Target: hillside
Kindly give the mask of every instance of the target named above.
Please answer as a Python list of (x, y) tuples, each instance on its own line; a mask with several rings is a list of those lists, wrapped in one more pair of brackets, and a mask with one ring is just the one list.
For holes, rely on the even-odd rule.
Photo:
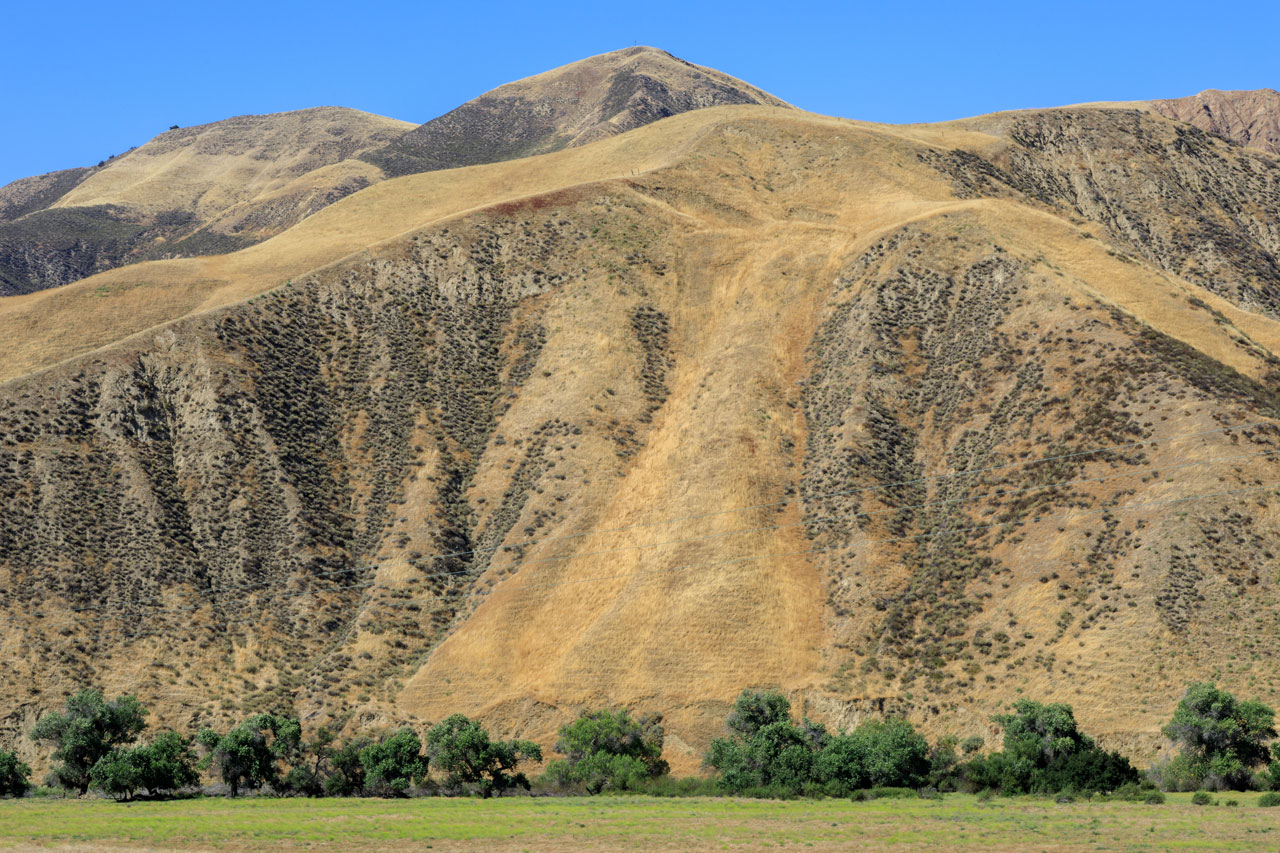
[(318, 209), (383, 178), (377, 169), (352, 157), (408, 131), (409, 124), (348, 109), (326, 107), (272, 115), (242, 116), (206, 125), (167, 131), (144, 145), (88, 169), (76, 169), (20, 180), (0, 189), (0, 296), (54, 287), (142, 259), (223, 253), (248, 246), (289, 227)]
[(1272, 89), (1263, 89), (1251, 91), (1223, 91), (1210, 89), (1188, 97), (1151, 101), (1151, 107), (1164, 116), (1187, 123), (1243, 145), (1260, 149), (1275, 154), (1280, 154), (1280, 93)]
[(391, 176), (515, 159), (585, 144), (685, 111), (724, 104), (786, 105), (779, 99), (717, 71), (697, 66), (650, 47), (636, 47), (598, 56), (505, 85), (420, 126), (342, 108), (326, 107), (263, 116), (243, 116), (197, 127), (169, 130), (142, 146), (88, 169), (74, 169), (17, 181), (0, 189), (0, 296), (27, 293), (66, 284), (96, 273), (147, 260), (224, 254), (251, 246), (279, 233), (338, 200)]
[(1143, 761), (1159, 755), (1159, 731), (1187, 680), (1202, 677), (1278, 702), (1277, 554), (1280, 547), (1280, 319), (1280, 159), (1140, 110), (1084, 108), (1009, 113), (935, 126), (889, 127), (814, 116), (781, 106), (703, 108), (537, 158), (403, 176), (348, 196), (262, 244), (226, 256), (149, 262), (0, 303), (0, 489), (1, 737), (34, 754), (19, 732), (81, 682), (137, 692), (164, 723), (187, 726), (233, 719), (255, 708), (289, 708), (307, 722), (433, 720), (458, 710), (550, 745), (556, 727), (585, 707), (616, 703), (666, 714), (668, 760), (689, 773), (743, 686), (780, 686), (809, 715), (840, 727), (880, 712), (903, 712), (931, 733), (988, 734), (988, 715), (1017, 694), (1073, 703), (1083, 727)]
[(651, 47), (639, 46), (592, 57), (499, 87), (399, 137), (382, 148), (360, 156), (394, 176), (522, 158), (587, 144), (676, 114), (712, 106), (750, 104), (787, 107), (784, 101), (714, 69), (698, 66)]

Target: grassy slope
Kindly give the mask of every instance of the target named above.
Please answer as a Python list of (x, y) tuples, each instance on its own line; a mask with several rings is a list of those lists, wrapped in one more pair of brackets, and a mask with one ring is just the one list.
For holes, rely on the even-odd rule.
[[(743, 106), (688, 113), (618, 138), (532, 160), (397, 179), (347, 198), (269, 242), (227, 257), (141, 265), (2, 305), (4, 364), (16, 373), (32, 371), (188, 314), (195, 319), (96, 353), (113, 371), (139, 352), (180, 372), (189, 357), (204, 371), (238, 359), (203, 332), (215, 319), (369, 298), (397, 281), (431, 280), (462, 293), (472, 273), (439, 260), (486, 228), (579, 229), (592, 237), (545, 263), (563, 282), (520, 303), (547, 331), (537, 362), (466, 470), (468, 511), (491, 520), (515, 476), (517, 441), (533, 443), (549, 420), (595, 426), (555, 458), (569, 485), (545, 470), (506, 541), (527, 539), (543, 528), (563, 536), (782, 500), (809, 477), (818, 492), (865, 485), (864, 472), (841, 460), (859, 458), (867, 404), (859, 397), (832, 420), (851, 427), (830, 437), (833, 453), (810, 464), (803, 456), (828, 414), (796, 384), (815, 373), (824, 327), (846, 317), (832, 341), (866, 341), (893, 306), (938, 303), (906, 291), (881, 305), (895, 269), (914, 270), (920, 281), (964, 280), (1000, 254), (1013, 258), (1018, 305), (1001, 318), (997, 331), (1020, 348), (1044, 347), (1044, 395), (1088, 401), (1089, 384), (1111, 360), (1134, 353), (1134, 317), (1252, 377), (1266, 375), (1278, 324), (1151, 265), (1124, 259), (1086, 223), (1010, 197), (958, 198), (945, 173), (923, 166), (922, 156), (959, 147), (996, 156), (1003, 140), (965, 126), (894, 129)], [(1036, 639), (1034, 650), (983, 663), (992, 679), (929, 694), (872, 666), (863, 631), (882, 622), (879, 597), (900, 595), (916, 555), (862, 544), (889, 535), (880, 526), (852, 533), (858, 563), (800, 557), (820, 528), (792, 506), (572, 540), (577, 557), (506, 573), (519, 557), (502, 555), (478, 582), (478, 595), (431, 657), (401, 653), (382, 629), (344, 633), (334, 650), (356, 660), (330, 690), (383, 715), (435, 718), (453, 709), (482, 714), (500, 728), (549, 739), (556, 725), (583, 703), (621, 702), (667, 712), (672, 764), (692, 770), (734, 692), (746, 685), (780, 684), (829, 721), (847, 725), (874, 708), (904, 707), (929, 726), (982, 730), (986, 715), (1017, 688), (1077, 703), (1086, 727), (1148, 755), (1153, 734), (1185, 677), (1212, 674), (1228, 649), (1255, 657), (1224, 680), (1271, 691), (1270, 634), (1247, 653), (1255, 625), (1232, 618), (1234, 573), (1213, 580), (1193, 643), (1171, 636), (1159, 608), (1165, 557), (1107, 556), (1134, 607), (1091, 631), (1055, 632), (1063, 605), (1041, 575), (1047, 554), (1080, 586), (1089, 613), (1118, 594), (1064, 568), (1090, 554), (1095, 520), (1043, 521), (1026, 540), (984, 542), (1009, 571), (974, 581), (986, 601), (965, 632), (1006, 630), (1010, 611)], [(1150, 420), (1146, 435), (1175, 434), (1266, 415), (1257, 404), (1195, 390), (1187, 377), (1134, 374), (1135, 389), (1112, 396)], [(960, 373), (950, 388), (977, 388), (965, 419), (936, 429), (945, 405), (897, 413), (917, 436), (923, 470), (946, 470), (958, 435), (986, 430), (1011, 381), (999, 364), (1012, 343), (979, 360), (995, 378)], [(404, 504), (373, 552), (387, 561), (361, 611), (384, 614), (375, 598), (412, 591), (405, 553), (437, 549), (431, 528), (439, 497), (414, 475), (402, 481)], [(882, 389), (890, 402), (920, 399), (924, 381), (955, 366), (907, 350), (901, 376), (890, 380), (858, 351), (828, 362), (834, 389)], [(643, 303), (671, 320), (659, 406), (647, 412), (646, 351), (632, 312)], [(1219, 489), (1225, 472), (1205, 470), (1166, 484), (1136, 477), (1079, 495), (1092, 508), (1132, 487), (1146, 500)], [(183, 666), (210, 681), (198, 690), (147, 688), (168, 713), (228, 691), (218, 650), (208, 648)], [(98, 658), (110, 687), (146, 684), (145, 661), (168, 642), (148, 641)], [(234, 655), (238, 676), (270, 681), (270, 634), (248, 640)], [(1152, 453), (1148, 468), (1249, 450), (1219, 440)], [(1179, 525), (1153, 511), (1142, 518), (1158, 550), (1177, 543)], [(1044, 452), (1044, 439), (1031, 434), (1000, 436), (999, 453)], [(75, 362), (8, 387), (15, 398), (90, 363)], [(1056, 436), (1082, 415), (1069, 405), (1034, 423)], [(178, 388), (170, 403), (198, 422), (212, 404), (189, 403)], [(237, 302), (302, 277), (258, 309)], [(346, 446), (356, 460), (367, 420), (353, 419)], [(363, 674), (398, 668), (361, 701)], [(421, 461), (429, 478), (438, 462), (423, 423)], [(1275, 599), (1269, 578), (1249, 594), (1264, 609)], [(513, 269), (528, 260), (515, 242), (498, 252)], [(638, 432), (633, 444), (601, 423), (612, 417)], [(893, 338), (908, 347), (928, 336), (905, 326)], [(1120, 439), (1084, 434), (1072, 438), (1080, 449)], [(528, 550), (528, 558), (560, 557), (562, 544)], [(1071, 660), (1066, 676), (1030, 656)], [(1274, 527), (1275, 509), (1249, 509), (1263, 527)], [(1111, 351), (1085, 353), (1081, 330)], [(330, 701), (318, 690), (305, 699), (309, 710)], [(1015, 336), (1034, 328), (1044, 340), (1024, 344)], [(1155, 684), (1159, 702), (1134, 709)], [(1191, 658), (1171, 664), (1170, 644)], [(946, 660), (952, 682), (965, 662)], [(1073, 476), (1115, 473), (1101, 465)], [(126, 368), (106, 384), (131, 382)], [(825, 468), (852, 479), (825, 481)], [(424, 256), (427, 267), (398, 266)], [(957, 350), (974, 331), (961, 327)]]
[(798, 846), (816, 850), (948, 850), (970, 847), (1004, 851), (1043, 849), (1062, 851), (1117, 849), (1255, 850), (1275, 846), (1274, 809), (1254, 808), (1255, 795), (1245, 794), (1238, 808), (1191, 806), (1188, 795), (1174, 795), (1161, 806), (1099, 801), (1058, 804), (1046, 800), (996, 799), (984, 804), (967, 795), (948, 795), (944, 800), (878, 800), (859, 804), (836, 800), (784, 802), (725, 799), (561, 798), (474, 800), (424, 799), (407, 801), (264, 799), (238, 801), (219, 799), (121, 805), (102, 801), (33, 800), (0, 802), (0, 847), (78, 850), (120, 845), (157, 850), (226, 849), (396, 850), (430, 848), (448, 850), (614, 850), (618, 849), (745, 850)]

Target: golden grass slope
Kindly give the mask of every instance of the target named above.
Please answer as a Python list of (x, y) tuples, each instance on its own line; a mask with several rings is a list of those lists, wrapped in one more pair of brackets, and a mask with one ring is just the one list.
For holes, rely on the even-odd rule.
[(241, 116), (209, 124), (167, 131), (140, 147), (112, 161), (58, 200), (54, 207), (116, 205), (150, 215), (172, 210), (192, 211), (202, 225), (217, 223), (222, 230), (230, 230), (250, 216), (246, 210), (283, 194), (296, 197), (303, 190), (323, 194), (353, 179), (371, 182), (381, 176), (367, 164), (347, 161), (410, 130), (410, 123), (339, 107), (320, 107), (276, 114)]
[[(767, 685), (788, 690), (804, 711), (839, 726), (890, 710), (907, 714), (934, 734), (987, 732), (989, 714), (1018, 694), (1073, 702), (1086, 729), (1145, 758), (1157, 754), (1158, 730), (1186, 680), (1205, 676), (1276, 702), (1275, 547), (1276, 429), (1226, 430), (1280, 419), (1272, 389), (1280, 323), (1126, 251), (1108, 229), (1054, 203), (992, 184), (961, 191), (962, 168), (1017, 167), (1002, 121), (894, 129), (769, 107), (738, 106), (691, 111), (603, 141), (530, 159), (398, 178), (348, 197), (265, 243), (228, 256), (147, 263), (0, 304), (7, 416), (41, 421), (2, 449), (15, 479), (13, 514), (83, 487), (66, 461), (89, 447), (137, 493), (180, 505), (188, 518), (288, 479), (271, 446), (298, 439), (277, 424), (302, 421), (305, 440), (326, 429), (295, 410), (272, 422), (275, 375), (295, 369), (316, 406), (356, 389), (399, 388), (416, 356), (386, 331), (419, 315), (418, 293), (438, 307), (426, 384), (448, 386), (444, 405), (396, 392), (411, 412), (411, 462), (374, 488), (381, 411), (356, 396), (325, 446), (324, 474), (350, 478), (342, 499), (368, 540), (340, 545), (373, 588), (273, 601), (271, 589), (236, 598), (272, 616), (231, 622), (211, 605), (188, 617), (136, 612), (157, 634), (118, 642), (119, 624), (67, 612), (75, 586), (52, 577), (40, 621), (11, 600), (2, 649), (12, 729), (84, 676), (58, 650), (92, 635), (94, 675), (113, 689), (137, 690), (165, 721), (227, 720), (250, 708), (218, 700), (251, 692), (316, 720), (352, 713), (366, 723), (475, 713), (499, 729), (553, 741), (555, 729), (581, 709), (610, 703), (667, 713), (669, 761), (691, 772), (739, 689)], [(487, 350), (468, 320), (488, 299), (502, 307), (490, 414), (458, 427), (482, 389), (446, 370)], [(125, 606), (135, 588), (160, 588), (174, 609), (198, 593), (193, 581), (152, 577), (138, 558), (98, 573)], [(448, 526), (491, 550), (452, 580), (431, 572)], [(1129, 453), (1056, 464), (1046, 457), (1154, 438), (1165, 443)], [(240, 549), (219, 516), (192, 535), (221, 559)], [(227, 423), (248, 423), (257, 451), (243, 454)], [(378, 492), (394, 492), (384, 519), (363, 514)], [(291, 517), (303, 514), (301, 484), (282, 499)], [(37, 568), (6, 564), (8, 587)], [(287, 556), (322, 550), (298, 534)], [(957, 481), (951, 474), (989, 467), (1002, 472)]]

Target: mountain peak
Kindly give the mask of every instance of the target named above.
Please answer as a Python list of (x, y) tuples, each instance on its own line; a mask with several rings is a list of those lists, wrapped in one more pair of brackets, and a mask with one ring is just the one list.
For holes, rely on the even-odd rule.
[(526, 157), (580, 145), (621, 133), (669, 116), (705, 107), (738, 104), (756, 104), (789, 107), (788, 103), (727, 74), (683, 60), (652, 46), (635, 46), (597, 55), (498, 87), (440, 117), (426, 123), (383, 148), (362, 157), (394, 176)]

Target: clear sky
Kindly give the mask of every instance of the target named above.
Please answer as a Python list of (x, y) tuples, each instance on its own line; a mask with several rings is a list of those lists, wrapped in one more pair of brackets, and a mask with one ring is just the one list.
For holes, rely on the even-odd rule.
[(146, 141), (172, 124), (187, 126), (239, 115), (326, 105), (346, 106), (416, 122), (432, 118), (495, 86), (582, 58), (638, 43), (664, 48), (679, 57), (732, 74), (808, 110), (887, 123), (933, 121), (1014, 108), (1179, 96), (1206, 89), (1280, 88), (1280, 0), (1226, 3), (1150, 2), (892, 3), (714, 2), (445, 2), (163, 2), (90, 3), (37, 0), (7, 3), (0, 17), (0, 184), (31, 174), (93, 163)]

